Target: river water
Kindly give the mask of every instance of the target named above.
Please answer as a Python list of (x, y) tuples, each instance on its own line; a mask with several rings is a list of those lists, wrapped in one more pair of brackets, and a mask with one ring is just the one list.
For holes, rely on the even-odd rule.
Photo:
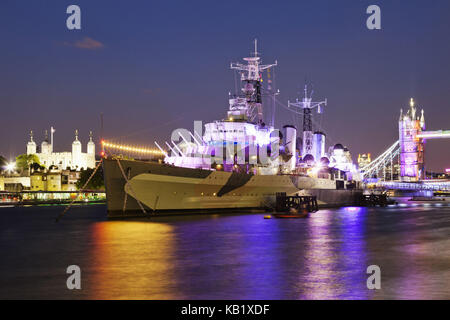
[[(53, 299), (450, 299), (450, 207), (445, 204), (439, 207), (433, 204), (429, 206), (378, 208), (345, 208), (319, 211), (306, 219), (282, 220), (275, 219), (265, 220), (263, 214), (166, 217), (120, 221), (107, 220), (104, 205), (77, 206), (71, 209), (58, 224), (53, 220), (64, 208), (59, 206), (16, 208), (0, 208), (0, 298)], [(81, 269), (81, 290), (68, 290), (66, 268), (70, 265), (78, 265)], [(367, 290), (367, 267), (371, 265), (378, 265), (381, 270), (381, 290)]]

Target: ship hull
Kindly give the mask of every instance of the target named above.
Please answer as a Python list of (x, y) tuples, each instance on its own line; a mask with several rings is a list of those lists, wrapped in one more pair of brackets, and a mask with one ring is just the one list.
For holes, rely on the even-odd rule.
[[(288, 195), (317, 193), (319, 206), (335, 206), (351, 204), (359, 192), (354, 190), (333, 190), (334, 181), (328, 184), (321, 183), (321, 189), (313, 189), (317, 179), (284, 175), (253, 175), (242, 173), (237, 173), (184, 168), (149, 162), (105, 159), (103, 164), (108, 213), (110, 217), (134, 216), (146, 213), (159, 214), (207, 213), (261, 211), (274, 207), (276, 194), (282, 192)], [(321, 198), (328, 200), (323, 202)]]

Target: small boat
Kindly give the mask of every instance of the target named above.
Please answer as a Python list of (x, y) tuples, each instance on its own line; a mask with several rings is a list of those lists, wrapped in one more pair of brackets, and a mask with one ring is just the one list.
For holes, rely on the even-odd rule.
[(309, 212), (305, 211), (304, 211), (301, 213), (299, 213), (297, 209), (291, 208), (289, 212), (285, 213), (275, 213), (271, 215), (275, 218), (290, 219), (306, 218), (309, 217)]
[(307, 213), (303, 213), (305, 214), (273, 214), (271, 215), (275, 218), (284, 219), (295, 219), (302, 218), (306, 218), (310, 215)]

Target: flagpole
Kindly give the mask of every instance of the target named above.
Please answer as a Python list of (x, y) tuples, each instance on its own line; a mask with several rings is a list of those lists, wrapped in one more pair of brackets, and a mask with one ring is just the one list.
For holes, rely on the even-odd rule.
[(55, 130), (52, 126), (51, 129), (51, 152), (53, 152), (53, 135), (55, 131)]

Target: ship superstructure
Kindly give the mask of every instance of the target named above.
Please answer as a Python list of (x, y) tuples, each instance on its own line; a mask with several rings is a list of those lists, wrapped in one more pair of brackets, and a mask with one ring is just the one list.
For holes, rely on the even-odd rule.
[[(255, 50), (252, 57), (242, 59), (247, 63), (231, 63), (230, 68), (240, 72), (241, 90), (229, 98), (229, 108), (225, 119), (205, 124), (203, 135), (197, 131), (192, 132), (182, 131), (178, 133), (181, 139), (179, 143), (167, 144), (171, 152), (165, 159), (166, 163), (186, 168), (217, 169), (225, 171), (237, 171), (258, 174), (276, 174), (280, 165), (278, 157), (274, 156), (279, 151), (272, 148), (278, 149), (280, 138), (273, 126), (267, 125), (263, 121), (262, 75), (265, 70), (277, 66), (277, 62), (271, 64), (263, 65), (257, 51), (257, 42), (255, 39)], [(260, 155), (264, 151), (268, 156), (261, 160)]]
[[(285, 125), (281, 131), (273, 128), (273, 115), (270, 126), (264, 122), (263, 96), (266, 94), (262, 85), (264, 72), (276, 67), (277, 63), (262, 65), (255, 40), (255, 48), (251, 57), (244, 58), (245, 63), (232, 63), (230, 68), (240, 73), (241, 89), (229, 98), (229, 107), (224, 119), (204, 124), (194, 122), (194, 132), (179, 128), (173, 132), (170, 143), (166, 141), (167, 153), (156, 141), (155, 143), (165, 156), (163, 163), (128, 160), (117, 158), (106, 158), (103, 162), (108, 211), (112, 216), (144, 211), (161, 212), (175, 212), (213, 210), (232, 210), (261, 209), (273, 206), (277, 192), (289, 195), (317, 195), (319, 204), (328, 206), (352, 204), (354, 199), (360, 192), (354, 166), (347, 148), (338, 143), (325, 152), (325, 135), (312, 130), (312, 109), (318, 109), (320, 113), (327, 101), (313, 102), (306, 89), (303, 100), (289, 105), (303, 115), (303, 150), (297, 142), (297, 128), (292, 125)], [(274, 100), (276, 94), (271, 90)]]
[(305, 84), (304, 97), (300, 102), (297, 98), (296, 102), (292, 102), (288, 101), (288, 107), (291, 108), (298, 109), (298, 113), (299, 112), (303, 113), (303, 141), (302, 154), (304, 159), (308, 155), (312, 156), (314, 161), (320, 161), (321, 158), (325, 156), (325, 134), (319, 131), (313, 132), (312, 113), (314, 109), (317, 109), (317, 113), (320, 114), (323, 112), (323, 107), (327, 105), (327, 100), (316, 102), (312, 102), (312, 93), (308, 94), (307, 86)]

